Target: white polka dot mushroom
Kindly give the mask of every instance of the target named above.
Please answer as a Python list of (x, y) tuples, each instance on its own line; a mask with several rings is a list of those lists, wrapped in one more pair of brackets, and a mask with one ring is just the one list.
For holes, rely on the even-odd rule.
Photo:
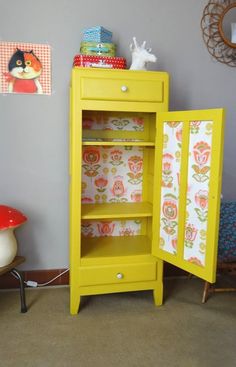
[(13, 208), (4, 205), (0, 205), (0, 267), (6, 266), (11, 263), (14, 259), (16, 255), (17, 251), (17, 242), (14, 234), (14, 230), (21, 225), (27, 221), (27, 217), (19, 211)]

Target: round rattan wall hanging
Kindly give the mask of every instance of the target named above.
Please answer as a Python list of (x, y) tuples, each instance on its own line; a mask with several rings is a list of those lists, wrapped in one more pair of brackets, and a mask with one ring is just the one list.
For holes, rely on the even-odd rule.
[[(235, 11), (235, 16), (236, 14), (236, 0), (210, 0), (208, 4), (204, 9), (203, 14), (201, 21), (201, 26), (203, 38), (206, 45), (210, 54), (216, 59), (220, 62), (232, 67), (236, 67), (236, 43), (233, 43), (229, 38), (226, 31), (226, 20), (232, 19), (232, 11)], [(231, 12), (231, 18), (229, 17)], [(234, 21), (236, 22), (236, 16)]]

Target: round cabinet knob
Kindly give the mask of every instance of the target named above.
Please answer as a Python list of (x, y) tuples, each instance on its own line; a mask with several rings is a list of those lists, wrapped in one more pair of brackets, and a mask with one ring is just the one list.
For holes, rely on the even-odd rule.
[(121, 273), (117, 273), (116, 277), (119, 279), (121, 279), (125, 276)]
[(121, 85), (121, 90), (122, 92), (126, 92), (128, 89), (128, 87), (124, 85), (122, 87)]

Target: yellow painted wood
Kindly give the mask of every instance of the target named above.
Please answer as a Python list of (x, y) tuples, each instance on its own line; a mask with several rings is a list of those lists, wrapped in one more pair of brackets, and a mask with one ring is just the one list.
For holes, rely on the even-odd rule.
[[(166, 112), (165, 105), (167, 101), (167, 100), (163, 99), (163, 103), (143, 102), (131, 102), (127, 103), (126, 101), (105, 101), (99, 100), (101, 101), (93, 100), (80, 100), (80, 106), (83, 111), (112, 111), (121, 110), (125, 112), (134, 112), (134, 105), (136, 110), (135, 112), (140, 113), (140, 112), (145, 113), (143, 112), (149, 113)], [(163, 84), (165, 85), (164, 89), (166, 89), (167, 85)], [(169, 82), (167, 78), (166, 83)], [(167, 95), (166, 98), (168, 98)]]
[(94, 141), (90, 140), (92, 141), (83, 141), (82, 145), (85, 146), (139, 146), (144, 147), (148, 146), (152, 147), (156, 146), (154, 142), (144, 141)]
[[(160, 204), (161, 182), (161, 167), (163, 143), (163, 134), (161, 134), (163, 123), (167, 121), (182, 121), (184, 125), (182, 149), (182, 160), (180, 176), (180, 203), (178, 223), (178, 233), (177, 254), (174, 255), (165, 251), (160, 248), (160, 240), (158, 231), (154, 233), (153, 240), (153, 253), (160, 258), (209, 282), (214, 282), (216, 275), (216, 264), (218, 244), (219, 211), (220, 203), (222, 170), (223, 152), (224, 109), (212, 109), (210, 110), (190, 111), (172, 112), (160, 114), (158, 124), (160, 133), (157, 139), (157, 145), (161, 148), (156, 154), (156, 168), (155, 187), (157, 188), (154, 200), (154, 205), (153, 222), (159, 229), (160, 225)], [(212, 147), (210, 176), (208, 210), (207, 240), (206, 245), (206, 265), (202, 267), (184, 260), (183, 255), (184, 244), (185, 226), (186, 198), (187, 187), (186, 186), (188, 170), (188, 147), (189, 127), (190, 121), (213, 121), (212, 140)]]
[(129, 258), (128, 260), (131, 262), (141, 261), (140, 255), (144, 257), (142, 258), (148, 259), (153, 261), (155, 259), (151, 255), (151, 242), (148, 236), (142, 235), (138, 236), (123, 236), (103, 237), (83, 238), (82, 242), (81, 265), (89, 265), (98, 263), (102, 265), (109, 263), (112, 264), (115, 262), (117, 263), (121, 263)]
[(153, 296), (155, 305), (158, 306), (162, 305), (163, 301), (163, 262), (162, 260), (158, 260), (157, 263), (157, 281), (155, 287), (153, 291)]
[[(84, 99), (105, 100), (108, 101), (112, 100), (117, 101), (132, 101), (145, 102), (143, 101), (152, 102), (159, 102), (159, 103), (163, 101), (163, 82), (159, 80), (155, 80), (149, 73), (146, 73), (145, 80), (143, 77), (138, 79), (130, 78), (121, 78), (120, 75), (117, 78), (116, 74), (108, 75), (108, 77), (104, 76), (105, 74), (100, 75), (96, 75), (96, 77), (81, 77), (81, 98)], [(145, 93), (143, 92), (145, 89)]]
[[(155, 121), (155, 113), (135, 113), (136, 118), (139, 118), (143, 120), (143, 129), (138, 131), (134, 130), (126, 130), (128, 129), (121, 130), (99, 129), (83, 129), (83, 141), (86, 143), (91, 140), (95, 141), (94, 144), (99, 143), (101, 144), (100, 141), (104, 141), (109, 143), (117, 141), (118, 144), (122, 140), (128, 143), (142, 143), (141, 145), (146, 143), (146, 141), (148, 145), (154, 146), (155, 138), (155, 124), (152, 122)], [(86, 120), (87, 115), (90, 119), (92, 117), (96, 120), (106, 120), (110, 118), (111, 112), (101, 111), (89, 111), (89, 116), (87, 111), (83, 111), (83, 116)], [(134, 112), (122, 112), (112, 111), (112, 115), (118, 119), (128, 119), (134, 117)]]
[[(71, 314), (77, 314), (80, 301), (78, 282), (78, 274), (80, 259), (80, 229), (79, 225), (81, 217), (81, 170), (77, 168), (81, 166), (81, 154), (82, 126), (82, 114), (77, 102), (78, 98), (78, 90), (75, 85), (75, 81), (72, 77), (71, 84), (72, 82), (70, 100), (71, 105), (70, 124), (71, 147), (70, 148), (71, 167), (70, 184), (70, 308)], [(77, 205), (73, 205), (74, 201), (76, 201)]]
[(119, 284), (135, 282), (144, 281), (152, 281), (156, 280), (156, 263), (154, 260), (153, 262), (133, 264), (134, 263), (126, 264), (108, 265), (104, 266), (86, 267), (81, 266), (79, 273), (80, 286), (96, 285), (109, 284), (113, 284), (117, 283)]
[[(123, 292), (140, 291), (149, 290), (153, 290), (156, 288), (154, 287), (159, 287), (159, 283), (161, 283), (156, 280), (152, 281), (148, 280), (150, 281), (140, 282), (142, 281), (128, 283), (112, 284), (103, 284), (99, 285), (87, 286), (80, 287), (80, 296), (84, 296), (101, 294), (118, 293)], [(160, 303), (158, 306), (161, 305)]]
[[(135, 140), (142, 142), (145, 142), (152, 143), (152, 146), (155, 140), (153, 139), (156, 137), (152, 136), (149, 141), (149, 137), (148, 132), (146, 127), (145, 125), (146, 130), (142, 131), (137, 131), (137, 132), (125, 130), (84, 130), (83, 133), (83, 142), (89, 141), (91, 139), (95, 139), (99, 140), (100, 139), (104, 140), (105, 144), (107, 142), (113, 142), (113, 140), (117, 139), (121, 140), (121, 139), (125, 142), (134, 142), (135, 144)], [(95, 144), (96, 146), (96, 140), (95, 142), (94, 140)]]
[[(153, 226), (152, 227), (153, 203), (152, 193), (154, 188), (153, 178), (154, 174), (154, 156), (157, 113), (168, 110), (168, 74), (164, 72), (151, 72), (120, 70), (111, 70), (80, 68), (72, 69), (71, 89), (70, 138), (70, 237), (70, 306), (71, 314), (77, 314), (81, 296), (86, 295), (152, 289), (154, 293), (154, 298), (157, 305), (162, 303), (163, 286), (162, 282), (163, 262), (152, 255), (151, 249)], [(94, 205), (90, 206), (81, 205), (81, 159), (82, 147), (91, 145), (104, 146), (139, 146), (144, 148), (143, 203), (119, 203)], [(81, 222), (87, 220), (122, 220), (131, 218), (138, 219), (142, 222), (140, 236), (124, 237), (81, 238)], [(88, 112), (104, 114), (116, 113), (121, 117), (127, 115), (131, 117), (135, 114), (144, 116), (144, 131), (98, 131), (82, 130), (82, 117)], [(125, 272), (125, 278), (114, 280), (114, 271), (119, 271), (119, 269)], [(127, 91), (123, 92), (120, 88), (126, 81)], [(118, 140), (114, 142), (113, 139), (124, 139), (123, 143)], [(94, 138), (99, 140), (94, 142)]]
[(82, 204), (82, 210), (81, 219), (96, 219), (121, 218), (119, 219), (126, 218), (136, 218), (152, 216), (152, 204), (148, 202), (136, 202), (138, 203), (132, 202), (134, 203), (115, 203), (93, 204)]
[[(97, 294), (137, 290), (152, 289), (156, 306), (162, 304), (163, 292), (162, 276), (163, 272), (163, 259), (209, 281), (213, 281), (215, 277), (217, 239), (219, 220), (219, 199), (221, 187), (222, 156), (223, 146), (223, 110), (188, 111), (160, 114), (168, 110), (168, 74), (160, 72), (149, 72), (122, 70), (111, 70), (80, 68), (74, 68), (72, 72), (71, 96), (70, 135), (70, 170), (71, 174), (70, 183), (70, 254), (71, 314), (77, 313), (81, 295)], [(207, 265), (204, 269), (183, 260), (184, 229), (186, 205), (186, 187), (182, 184), (180, 190), (178, 254), (174, 256), (164, 252), (159, 247), (160, 209), (160, 200), (162, 161), (162, 153), (164, 138), (162, 132), (162, 123), (169, 120), (173, 121), (180, 120), (184, 122), (182, 151), (184, 156), (181, 165), (182, 182), (187, 178), (188, 160), (186, 154), (188, 146), (189, 120), (213, 120), (213, 149), (212, 153), (206, 261)], [(120, 203), (116, 207), (112, 204), (87, 206), (81, 206), (81, 156), (82, 146), (137, 146), (144, 147), (143, 203)], [(128, 219), (131, 218), (141, 218), (141, 236), (127, 237), (81, 238), (80, 228), (81, 220), (97, 220)], [(98, 131), (82, 130), (82, 116), (88, 112), (107, 114), (116, 112), (120, 117), (135, 113), (145, 115), (144, 131)], [(113, 271), (119, 268), (128, 273), (126, 281), (120, 282), (114, 279)], [(121, 90), (121, 86), (127, 86), (126, 92)], [(155, 273), (155, 279), (148, 278)], [(145, 271), (141, 271), (144, 263)]]

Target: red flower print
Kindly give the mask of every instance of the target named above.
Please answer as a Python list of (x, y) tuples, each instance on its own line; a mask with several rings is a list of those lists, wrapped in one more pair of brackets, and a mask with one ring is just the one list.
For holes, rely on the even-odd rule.
[(102, 192), (105, 191), (105, 187), (107, 186), (108, 182), (108, 180), (103, 177), (100, 177), (96, 179), (95, 180), (94, 182), (98, 189), (98, 191)]
[(177, 215), (177, 207), (176, 200), (173, 198), (167, 198), (169, 199), (165, 199), (165, 201), (163, 203), (162, 210), (164, 215), (167, 219), (172, 220), (176, 219)]
[(94, 119), (88, 118), (83, 118), (82, 125), (83, 129), (88, 129), (89, 131), (92, 127), (94, 121), (92, 120)]
[(195, 203), (203, 210), (207, 207), (208, 203), (208, 191), (206, 190), (199, 190), (195, 195)]
[(195, 228), (193, 224), (187, 224), (186, 228), (185, 229), (185, 246), (191, 248), (192, 248), (198, 232), (197, 228)]
[(171, 240), (172, 247), (176, 250), (177, 246), (177, 238), (175, 238)]
[(181, 122), (175, 121), (171, 121), (167, 122), (168, 125), (173, 128), (177, 127), (180, 123)]
[(173, 182), (172, 171), (172, 162), (174, 158), (174, 156), (173, 155), (169, 153), (165, 153), (162, 157), (162, 186), (165, 187), (172, 187), (173, 185), (172, 180)]
[(177, 199), (174, 195), (170, 194), (165, 194), (164, 199), (162, 206), (162, 210), (163, 216), (161, 219), (163, 230), (169, 235), (173, 236), (176, 232), (177, 221), (175, 219), (177, 218), (178, 210), (177, 203)]
[(100, 153), (98, 149), (94, 148), (86, 148), (88, 149), (84, 149), (83, 154), (82, 153), (83, 161), (87, 164), (83, 164), (82, 167), (85, 169), (84, 174), (89, 177), (94, 177), (98, 175), (98, 170), (100, 167), (100, 165), (96, 164), (99, 162), (100, 158)]
[(172, 171), (172, 162), (174, 158), (172, 154), (168, 153), (164, 153), (166, 154), (163, 154), (162, 159), (162, 170), (164, 175), (170, 175), (170, 174)]
[(95, 164), (99, 162), (100, 158), (100, 153), (98, 149), (92, 148), (87, 148), (89, 149), (85, 149), (83, 153), (83, 159), (85, 163), (90, 164)]
[(114, 196), (118, 197), (122, 197), (124, 195), (125, 191), (125, 190), (122, 179), (116, 179), (113, 184), (111, 191)]
[(189, 241), (194, 241), (196, 238), (197, 233), (197, 229), (195, 228), (193, 224), (188, 224), (185, 230), (185, 239)]
[(182, 128), (181, 128), (177, 130), (176, 133), (176, 139), (180, 142), (182, 142)]
[(93, 199), (89, 197), (83, 197), (81, 200), (81, 202), (85, 204), (86, 203), (93, 203)]
[(111, 162), (109, 162), (113, 165), (117, 166), (123, 163), (121, 160), (122, 158), (122, 151), (117, 149), (114, 150), (110, 152), (111, 158)]
[(196, 257), (192, 257), (187, 260), (187, 261), (194, 264), (199, 266), (203, 266), (203, 265), (200, 260)]
[(103, 236), (111, 236), (113, 232), (115, 227), (115, 223), (110, 222), (112, 221), (109, 221), (105, 222), (101, 222), (97, 224), (98, 230), (100, 235)]
[(190, 125), (194, 127), (196, 127), (200, 126), (201, 122), (202, 121), (191, 121)]
[(134, 124), (133, 129), (137, 131), (143, 131), (144, 127), (144, 119), (142, 118), (133, 118), (133, 122)]
[(144, 121), (143, 118), (133, 118), (134, 123), (140, 126), (143, 126), (144, 125)]
[(208, 210), (208, 191), (206, 190), (199, 190), (195, 195), (195, 202), (198, 207), (194, 208), (194, 209), (197, 214), (198, 218), (201, 222), (205, 222), (207, 220)]
[(128, 159), (128, 165), (130, 169), (130, 171), (134, 173), (135, 174), (139, 173), (142, 169), (143, 161), (141, 157), (139, 156), (133, 156)]
[(142, 200), (142, 191), (140, 190), (134, 190), (131, 194), (131, 200), (134, 202), (141, 202)]
[(211, 147), (205, 142), (201, 141), (196, 144), (195, 145), (193, 149), (194, 158), (196, 163), (201, 167), (205, 165), (208, 161), (210, 155), (211, 149)]

